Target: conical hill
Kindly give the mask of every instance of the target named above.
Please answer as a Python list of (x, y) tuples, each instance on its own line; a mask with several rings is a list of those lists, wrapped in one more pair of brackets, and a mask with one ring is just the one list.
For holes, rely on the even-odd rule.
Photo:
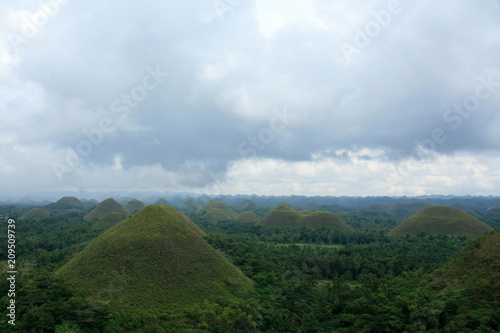
[(260, 218), (253, 212), (249, 211), (245, 211), (237, 216), (236, 221), (243, 222), (257, 222)]
[(426, 234), (441, 234), (453, 236), (459, 236), (478, 237), (493, 229), (483, 222), (467, 213), (455, 208), (447, 206), (431, 206), (423, 209), (405, 220), (388, 234), (390, 236), (404, 236), (408, 234), (413, 235), (418, 234), (422, 232)]
[(45, 206), (46, 210), (52, 213), (59, 213), (59, 212), (68, 210), (73, 209), (77, 209), (81, 210), (84, 209), (84, 204), (77, 198), (72, 196), (68, 196), (60, 199), (56, 202)]
[(215, 208), (215, 209), (219, 209), (230, 219), (235, 219), (238, 215), (230, 206), (224, 203), (220, 202), (216, 202), (212, 200), (208, 200), (199, 207), (197, 209), (200, 214), (205, 214), (207, 213), (211, 210)]
[(175, 208), (170, 205), (164, 204), (159, 206), (164, 209), (178, 218), (186, 224), (190, 229), (201, 237), (206, 236), (208, 235), (196, 224), (187, 216)]
[(134, 214), (146, 207), (144, 203), (142, 201), (135, 199), (134, 199), (130, 201), (125, 205), (125, 209), (131, 213), (132, 214)]
[(105, 230), (110, 228), (114, 226), (125, 219), (129, 216), (119, 212), (111, 212), (104, 217), (100, 219), (97, 223), (93, 224), (92, 227), (94, 229), (100, 229)]
[(40, 220), (45, 218), (49, 218), (51, 216), (50, 213), (45, 210), (41, 208), (33, 208), (21, 216), (20, 219), (25, 220)]
[(112, 198), (108, 198), (100, 203), (91, 211), (86, 215), (82, 218), (87, 221), (98, 220), (102, 219), (110, 213), (115, 212), (120, 213), (126, 216), (130, 216), (131, 215), (122, 205)]
[(129, 314), (145, 314), (149, 316), (176, 313), (205, 300), (212, 301), (219, 297), (230, 299), (237, 293), (246, 293), (251, 289), (252, 283), (242, 272), (189, 228), (186, 223), (160, 206), (150, 205), (135, 215), (125, 220), (102, 234), (56, 273), (74, 284), (82, 293), (94, 299), (109, 302), (111, 312), (123, 311)]
[(301, 214), (288, 206), (283, 204), (275, 208), (270, 212), (262, 218), (263, 219), (256, 224), (267, 226), (280, 227), (294, 227), (298, 226), (297, 223), (298, 219), (302, 217), (302, 214)]
[(345, 222), (336, 215), (330, 212), (324, 211), (318, 211), (305, 215), (297, 220), (297, 225), (301, 227), (314, 228), (321, 228), (323, 227), (331, 229), (346, 231), (351, 229)]

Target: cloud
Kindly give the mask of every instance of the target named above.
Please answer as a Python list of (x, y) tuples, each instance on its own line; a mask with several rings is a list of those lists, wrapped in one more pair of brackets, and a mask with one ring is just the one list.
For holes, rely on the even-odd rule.
[[(59, 2), (58, 11), (49, 12), (43, 3), (5, 1), (1, 4), (0, 48), (0, 103), (1, 107), (0, 140), (3, 162), (0, 177), (20, 180), (2, 184), (6, 190), (22, 184), (23, 189), (109, 188), (154, 188), (192, 190), (223, 186), (226, 192), (279, 191), (306, 193), (357, 194), (369, 189), (376, 193), (406, 193), (434, 192), (436, 183), (442, 191), (494, 192), (485, 179), (496, 176), (489, 171), (476, 175), (461, 167), (454, 176), (463, 182), (452, 181), (440, 162), (459, 163), (461, 158), (474, 159), (488, 168), (499, 148), (500, 70), (496, 55), (500, 50), (500, 7), (496, 1), (485, 1), (480, 4), (449, 0), (437, 3), (338, 1), (334, 3), (319, 0), (300, 4), (272, 1), (229, 2), (222, 12), (212, 1), (115, 2)], [(396, 186), (385, 184), (391, 170), (418, 156), (421, 148), (431, 148), (429, 166)], [(285, 107), (294, 118), (279, 132), (271, 130), (275, 111)], [(453, 108), (471, 101), (478, 90), (489, 93), (472, 112)], [(145, 78), (156, 70), (166, 73), (152, 90), (144, 88), (155, 82)], [(358, 48), (353, 57), (347, 60), (342, 48), (345, 43)], [(111, 173), (137, 181), (113, 183)], [(54, 164), (65, 167), (62, 179), (54, 171)], [(273, 168), (284, 169), (271, 178), (258, 170), (274, 173)], [(24, 38), (17, 48), (12, 34)], [(365, 38), (368, 42), (362, 48), (355, 42)], [(326, 169), (339, 176), (332, 180)], [(36, 28), (27, 37), (30, 24)], [(147, 172), (163, 180), (156, 182)], [(251, 156), (241, 153), (253, 148)], [(477, 184), (466, 188), (465, 181)], [(361, 186), (360, 179), (370, 186)]]

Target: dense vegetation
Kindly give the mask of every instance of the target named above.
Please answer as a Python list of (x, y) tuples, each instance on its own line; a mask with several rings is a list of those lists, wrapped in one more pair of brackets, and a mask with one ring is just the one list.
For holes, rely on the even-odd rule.
[[(184, 215), (166, 205), (150, 211), (142, 211), (105, 232), (110, 226), (98, 227), (97, 222), (84, 221), (83, 216), (93, 207), (80, 205), (81, 214), (63, 215), (75, 207), (56, 207), (50, 212), (58, 217), (17, 221), (17, 258), (20, 265), (16, 283), (17, 325), (13, 328), (4, 320), (0, 320), (0, 331), (27, 332), (344, 332), (494, 332), (500, 330), (499, 268), (500, 232), (489, 233), (475, 240), (465, 237), (418, 234), (394, 238), (388, 236), (389, 231), (402, 222), (415, 207), (430, 206), (425, 202), (401, 205), (380, 205), (366, 209), (330, 207), (352, 230), (337, 230), (328, 228), (276, 227), (234, 220), (216, 221), (202, 217), (208, 212), (192, 201), (194, 207)], [(154, 259), (165, 255), (166, 248), (162, 245), (172, 241), (160, 226), (166, 214), (183, 222), (178, 226), (187, 238), (175, 240), (175, 249), (182, 252), (181, 264), (187, 264), (185, 249), (198, 253), (217, 252), (237, 267), (254, 282), (251, 293), (244, 296), (230, 292), (222, 297), (206, 297), (184, 290), (175, 295), (162, 294), (161, 282), (155, 277), (166, 277), (161, 271), (162, 261)], [(170, 297), (179, 299), (204, 300), (173, 313), (159, 311), (154, 305)], [(93, 276), (107, 276), (108, 284), (99, 295), (92, 295), (78, 283), (78, 276), (90, 283), (97, 283)], [(183, 286), (204, 291), (203, 284), (211, 284), (210, 269), (197, 266), (192, 272), (196, 286)], [(1, 224), (5, 231), (6, 217), (17, 219), (31, 208), (0, 206), (0, 213), (5, 217)], [(240, 206), (235, 205), (237, 212), (249, 210), (262, 217), (271, 210), (248, 200)], [(61, 278), (70, 267), (73, 272), (73, 283)], [(4, 237), (0, 246), (0, 258), (6, 258), (6, 241)], [(0, 298), (4, 319), (7, 299), (3, 291)], [(114, 302), (122, 302), (126, 311), (113, 311)], [(137, 300), (133, 287), (142, 290), (145, 298)], [(330, 209), (324, 205), (309, 205), (313, 211)], [(8, 290), (8, 281), (2, 276), (0, 290)], [(115, 250), (107, 254), (103, 244), (112, 245)], [(497, 217), (492, 216), (486, 221), (494, 227)], [(183, 285), (189, 278), (185, 276), (174, 285)], [(150, 311), (135, 311), (145, 305)], [(73, 258), (73, 263), (59, 270)], [(87, 255), (97, 248), (92, 258)], [(224, 288), (232, 289), (230, 281)]]

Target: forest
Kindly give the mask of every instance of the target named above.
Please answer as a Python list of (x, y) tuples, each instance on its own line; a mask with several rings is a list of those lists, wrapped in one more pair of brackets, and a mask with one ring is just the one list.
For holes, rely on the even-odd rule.
[[(328, 210), (337, 214), (349, 226), (348, 231), (328, 228), (276, 227), (231, 218), (215, 220), (198, 208), (189, 210), (185, 206), (183, 212), (204, 231), (203, 240), (234, 265), (253, 282), (253, 289), (244, 297), (221, 297), (214, 299), (203, 299), (175, 314), (153, 315), (113, 311), (108, 302), (88, 296), (73, 283), (65, 280), (56, 272), (111, 227), (84, 218), (94, 206), (82, 206), (80, 211), (51, 208), (51, 216), (35, 219), (21, 218), (31, 207), (0, 205), (3, 230), (7, 230), (8, 219), (16, 220), (16, 325), (8, 324), (9, 281), (5, 272), (0, 282), (2, 314), (0, 331), (5, 332), (316, 332), (494, 332), (500, 331), (500, 286), (498, 280), (498, 253), (490, 253), (498, 248), (498, 241), (486, 252), (488, 269), (480, 266), (469, 272), (459, 272), (463, 275), (462, 286), (451, 288), (445, 281), (464, 249), (486, 248), (483, 238), (499, 232), (492, 231), (479, 238), (421, 233), (393, 238), (387, 234), (413, 212), (387, 213), (373, 207), (316, 206), (316, 210)], [(261, 220), (274, 208), (254, 204), (249, 208), (247, 201), (245, 208), (234, 206), (234, 212), (241, 213), (246, 209), (252, 209)], [(0, 251), (2, 266), (7, 264), (7, 236), (3, 233)], [(482, 220), (494, 229), (498, 228), (500, 218), (481, 214)], [(116, 295), (122, 291), (119, 284), (113, 288)]]

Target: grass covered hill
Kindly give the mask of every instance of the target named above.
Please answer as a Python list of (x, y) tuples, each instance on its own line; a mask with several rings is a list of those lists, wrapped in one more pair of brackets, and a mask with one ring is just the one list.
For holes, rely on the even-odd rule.
[(170, 205), (170, 204), (166, 199), (162, 198), (158, 199), (155, 203), (157, 205), (162, 205), (167, 204), (165, 205)]
[(120, 213), (126, 216), (131, 216), (130, 212), (125, 209), (122, 205), (112, 198), (109, 198), (99, 203), (92, 211), (85, 215), (83, 219), (87, 221), (98, 220), (102, 219), (110, 213), (115, 212)]
[(441, 270), (440, 275), (437, 280), (447, 289), (460, 289), (467, 288), (471, 289), (482, 299), (486, 298), (495, 300), (500, 307), (500, 231), (492, 231), (478, 238), (463, 250), (448, 264)]
[(105, 230), (110, 228), (114, 226), (120, 222), (126, 219), (129, 215), (124, 214), (119, 212), (111, 212), (104, 217), (99, 220), (98, 222), (93, 225), (93, 229), (101, 229)]
[(215, 207), (213, 207), (208, 210), (203, 216), (203, 217), (208, 219), (215, 223), (223, 221), (227, 221), (231, 220), (231, 217), (225, 213), (222, 209)]
[(68, 196), (60, 199), (56, 202), (48, 205), (44, 207), (45, 209), (46, 210), (52, 213), (58, 213), (72, 209), (84, 210), (85, 206), (78, 198), (72, 196)]
[(45, 210), (41, 208), (36, 208), (32, 209), (27, 212), (20, 217), (21, 220), (39, 220), (51, 217), (51, 214)]
[(336, 215), (330, 212), (322, 211), (318, 211), (303, 216), (297, 220), (297, 225), (301, 227), (303, 226), (309, 228), (320, 228), (324, 227), (326, 228), (345, 231), (352, 230), (345, 222)]
[(186, 223), (160, 206), (150, 205), (135, 215), (103, 233), (81, 252), (59, 270), (56, 274), (73, 283), (81, 292), (89, 297), (109, 303), (111, 312), (122, 311), (130, 315), (158, 316), (180, 312), (204, 301), (212, 301), (217, 298), (235, 299), (234, 293), (247, 293), (252, 287), (252, 282), (236, 267), (189, 228)]
[(170, 205), (165, 204), (160, 206), (160, 207), (164, 209), (171, 214), (172, 214), (178, 218), (186, 224), (190, 229), (201, 237), (206, 236), (208, 235), (196, 224), (188, 217), (184, 214)]
[(243, 222), (255, 222), (259, 221), (260, 218), (254, 213), (250, 211), (247, 211), (242, 213), (237, 216), (236, 221)]
[(144, 203), (142, 201), (135, 199), (134, 199), (130, 201), (125, 205), (125, 209), (131, 213), (132, 214), (134, 214), (146, 207)]
[(261, 219), (257, 224), (266, 226), (279, 227), (298, 227), (297, 222), (303, 215), (288, 206), (283, 203), (275, 208)]
[(238, 204), (237, 209), (238, 211), (243, 212), (247, 211), (251, 211), (255, 210), (259, 208), (259, 205), (254, 201), (250, 199), (245, 199)]
[(428, 234), (442, 234), (452, 236), (459, 236), (478, 237), (493, 229), (483, 222), (467, 213), (455, 208), (447, 206), (430, 206), (422, 210), (408, 218), (392, 230), (388, 235), (391, 236), (404, 236), (408, 234), (415, 235), (422, 232)]
[(219, 209), (231, 219), (235, 219), (238, 215), (230, 206), (224, 203), (220, 202), (216, 202), (212, 200), (208, 200), (199, 207), (197, 209), (198, 213), (203, 215), (207, 213), (212, 209), (216, 208)]

